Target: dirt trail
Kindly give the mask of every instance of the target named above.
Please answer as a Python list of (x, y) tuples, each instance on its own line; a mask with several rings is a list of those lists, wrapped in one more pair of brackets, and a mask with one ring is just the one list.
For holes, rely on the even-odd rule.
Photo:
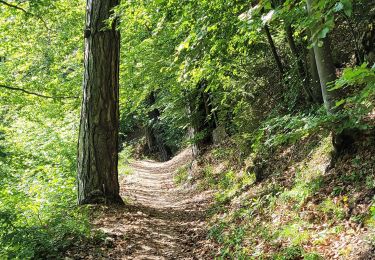
[(199, 193), (191, 189), (185, 189), (174, 186), (173, 173), (180, 167), (191, 161), (192, 157), (189, 148), (168, 162), (162, 163), (150, 161), (137, 161), (131, 164), (133, 173), (124, 177), (121, 182), (121, 195), (126, 202), (126, 207), (104, 208), (101, 217), (94, 219), (94, 226), (104, 232), (107, 237), (103, 245), (93, 251), (87, 248), (87, 255), (91, 255), (95, 259), (212, 259), (211, 249), (207, 239), (207, 234), (205, 226), (205, 219), (206, 211), (209, 205), (210, 197), (209, 192)]

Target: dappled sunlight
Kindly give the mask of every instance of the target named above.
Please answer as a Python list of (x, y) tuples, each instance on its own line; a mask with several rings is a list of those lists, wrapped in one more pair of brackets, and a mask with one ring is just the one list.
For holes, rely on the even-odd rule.
[(175, 170), (192, 161), (191, 149), (185, 149), (172, 160), (164, 163), (160, 163), (152, 161), (135, 161), (130, 164), (133, 173), (123, 176), (121, 182), (121, 195), (127, 203), (124, 207), (104, 207), (100, 209), (100, 214), (92, 221), (94, 228), (104, 233), (106, 243), (100, 252), (94, 250), (83, 253), (73, 249), (68, 255), (103, 256), (119, 259), (171, 259), (177, 256), (186, 259), (209, 259), (212, 253), (210, 249), (211, 245), (207, 238), (206, 212), (211, 202), (210, 192), (198, 192), (191, 189), (185, 189), (174, 185), (173, 176)]

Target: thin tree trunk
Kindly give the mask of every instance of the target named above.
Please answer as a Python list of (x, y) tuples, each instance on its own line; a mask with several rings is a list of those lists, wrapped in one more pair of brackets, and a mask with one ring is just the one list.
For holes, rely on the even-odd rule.
[[(323, 46), (321, 47), (316, 44), (315, 43), (313, 48), (315, 56), (316, 65), (319, 76), (322, 93), (324, 104), (328, 113), (337, 113), (337, 109), (334, 104), (335, 96), (335, 91), (328, 91), (328, 87), (327, 84), (336, 80), (335, 68), (333, 61), (328, 37), (323, 39)], [(345, 129), (339, 132), (338, 132), (333, 129), (332, 135), (332, 142), (334, 147), (334, 151), (332, 155), (332, 159), (330, 165), (328, 169), (334, 167), (336, 160), (340, 154), (344, 151), (348, 151), (353, 148), (353, 144), (355, 140), (355, 135), (357, 135), (357, 129)], [(309, 13), (310, 15), (312, 11), (312, 4), (313, 0), (306, 0)]]
[(316, 63), (314, 50), (315, 49), (311, 48), (309, 50), (309, 61), (310, 65), (309, 66), (310, 78), (311, 76), (310, 80), (309, 85), (310, 83), (310, 88), (314, 96), (314, 99), (318, 101), (319, 105), (323, 103), (322, 90), (321, 92), (320, 81)]
[(216, 126), (214, 117), (211, 115), (212, 109), (209, 98), (209, 94), (205, 93), (205, 89), (207, 85), (207, 81), (204, 79), (198, 83), (196, 88), (190, 96), (189, 101), (189, 105), (188, 109), (190, 117), (190, 123), (189, 134), (190, 138), (194, 140), (193, 148), (193, 152), (194, 156), (201, 154), (204, 149), (207, 145), (211, 144), (213, 140), (212, 135), (213, 131)]
[(295, 57), (297, 61), (297, 64), (298, 72), (302, 80), (303, 78), (303, 81), (306, 77), (306, 73), (304, 67), (303, 61), (299, 52), (296, 45), (293, 35), (293, 30), (290, 24), (288, 24), (285, 26), (285, 30), (287, 38), (287, 39), (290, 49), (292, 53)]
[[(323, 41), (323, 46), (318, 46), (318, 44), (314, 44), (313, 48), (315, 57), (316, 65), (319, 76), (321, 88), (324, 104), (326, 108), (328, 113), (332, 113), (334, 106), (334, 91), (328, 91), (328, 83), (332, 82), (336, 80), (335, 67), (333, 61), (328, 38), (326, 37)], [(306, 0), (309, 14), (311, 14), (312, 10), (312, 4), (313, 0)]]
[[(158, 153), (161, 161), (166, 161), (172, 158), (172, 151), (170, 147), (165, 143), (165, 134), (164, 130), (160, 125), (160, 113), (159, 109), (155, 108), (148, 113), (149, 124), (146, 127), (146, 137), (150, 153)], [(156, 96), (153, 90), (149, 95), (147, 102), (147, 106), (151, 108), (156, 102)]]
[(289, 47), (297, 62), (297, 67), (298, 73), (301, 79), (301, 84), (303, 90), (304, 90), (306, 97), (307, 95), (308, 102), (312, 102), (313, 101), (317, 103), (317, 101), (314, 96), (310, 89), (308, 88), (307, 79), (307, 75), (303, 61), (303, 60), (297, 48), (293, 35), (293, 30), (290, 24), (285, 25), (285, 30)]
[(110, 16), (113, 8), (119, 4), (119, 0), (87, 0), (87, 8), (85, 38), (85, 68), (80, 128), (78, 150), (78, 204), (115, 203), (123, 203), (119, 193), (118, 170), (118, 162), (119, 104), (119, 62), (120, 36), (113, 23), (111, 28), (107, 28), (106, 21)]
[(324, 42), (322, 47), (315, 45), (314, 47), (314, 51), (316, 62), (318, 72), (322, 91), (322, 95), (325, 106), (328, 112), (333, 112), (335, 95), (335, 91), (329, 91), (328, 83), (336, 81), (335, 67), (333, 61), (329, 41), (327, 38), (322, 42)]
[(280, 73), (282, 76), (284, 73), (284, 71), (282, 63), (280, 58), (277, 52), (276, 46), (275, 45), (271, 34), (269, 28), (267, 24), (265, 25), (264, 26), (264, 30), (266, 34), (268, 42), (270, 46), (273, 56)]

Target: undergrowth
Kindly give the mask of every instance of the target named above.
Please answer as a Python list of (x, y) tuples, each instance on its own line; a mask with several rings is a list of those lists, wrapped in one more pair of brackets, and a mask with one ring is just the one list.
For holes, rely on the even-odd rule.
[(188, 182), (189, 178), (189, 166), (187, 165), (179, 168), (174, 176), (174, 182), (178, 185), (182, 185)]
[[(374, 218), (374, 208), (366, 209), (366, 205), (370, 205), (373, 194), (370, 179), (374, 179), (373, 162), (370, 163), (371, 154), (356, 155), (353, 159), (342, 161), (342, 167), (351, 169), (347, 172), (339, 168), (326, 172), (326, 168), (330, 160), (331, 148), (330, 136), (318, 136), (319, 144), (312, 149), (303, 151), (303, 145), (314, 140), (301, 141), (296, 144), (302, 150), (295, 150), (293, 154), (288, 154), (289, 146), (284, 146), (274, 153), (274, 158), (269, 160), (268, 170), (272, 171), (265, 180), (260, 183), (256, 183), (252, 173), (246, 173), (242, 170), (237, 171), (229, 170), (216, 174), (203, 174), (201, 183), (210, 183), (210, 188), (216, 190), (216, 201), (211, 211), (211, 228), (208, 236), (221, 246), (216, 259), (325, 259), (336, 248), (321, 250), (323, 245), (331, 245), (339, 236), (348, 236), (346, 250), (335, 252), (345, 258), (356, 251), (350, 243), (350, 233), (355, 231), (359, 227), (367, 226), (358, 233), (369, 239), (368, 234), (365, 230), (370, 229)], [(306, 158), (300, 159), (297, 153), (308, 154)], [(284, 161), (277, 156), (287, 157), (286, 166)], [(282, 168), (281, 173), (274, 172), (278, 168)], [(357, 161), (359, 157), (361, 162), (360, 168)], [(206, 168), (201, 171), (207, 172)]]
[[(61, 252), (65, 251), (72, 245), (87, 237), (92, 236), (88, 219), (88, 211), (85, 207), (78, 208), (76, 200), (76, 182), (75, 173), (76, 166), (75, 157), (76, 147), (74, 139), (76, 135), (71, 130), (74, 126), (72, 118), (68, 116), (61, 121), (57, 120), (45, 124), (37, 121), (18, 119), (13, 122), (12, 128), (8, 127), (6, 119), (3, 120), (1, 132), (3, 137), (0, 141), (1, 152), (0, 163), (0, 259), (57, 259)], [(43, 131), (41, 131), (41, 124), (43, 124)]]
[(129, 145), (125, 146), (124, 146), (123, 150), (120, 152), (119, 156), (119, 160), (118, 171), (120, 176), (123, 175), (130, 175), (134, 172), (133, 171), (130, 165), (130, 164), (132, 161), (133, 151), (133, 147)]
[[(211, 210), (211, 226), (209, 237), (220, 245), (216, 259), (325, 259), (334, 257), (349, 258), (353, 255), (371, 251), (371, 243), (357, 245), (355, 241), (374, 241), (374, 172), (374, 140), (370, 137), (374, 127), (371, 117), (374, 109), (374, 84), (368, 77), (373, 77), (373, 72), (363, 66), (356, 69), (346, 69), (343, 75), (332, 88), (342, 88), (357, 84), (365, 84), (357, 97), (338, 101), (336, 105), (342, 109), (340, 115), (327, 115), (320, 109), (303, 114), (274, 117), (267, 121), (257, 130), (236, 142), (236, 137), (232, 138), (234, 145), (214, 148), (207, 154), (197, 175), (199, 188), (216, 190), (215, 203)], [(333, 127), (335, 135), (346, 129), (356, 129), (361, 132), (354, 144), (354, 148), (340, 155), (332, 170), (330, 166), (333, 149), (330, 131)], [(250, 153), (238, 163), (239, 152), (246, 143), (251, 145)]]

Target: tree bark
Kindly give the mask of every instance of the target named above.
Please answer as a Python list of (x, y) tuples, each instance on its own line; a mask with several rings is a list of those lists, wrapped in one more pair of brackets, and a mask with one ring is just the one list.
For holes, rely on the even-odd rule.
[(309, 85), (310, 83), (310, 88), (314, 96), (314, 100), (317, 100), (319, 104), (323, 104), (323, 100), (322, 93), (320, 85), (320, 81), (316, 63), (314, 50), (315, 49), (311, 48), (309, 50), (309, 64), (310, 80)]
[(282, 63), (280, 58), (277, 52), (276, 46), (275, 45), (271, 34), (269, 29), (268, 25), (264, 25), (264, 30), (266, 34), (267, 38), (269, 44), (277, 66), (282, 77), (284, 75), (284, 71)]
[(110, 16), (113, 8), (119, 4), (119, 0), (87, 0), (86, 28), (85, 33), (85, 69), (83, 89), (83, 100), (82, 105), (78, 149), (78, 201), (79, 205), (103, 203), (107, 204), (116, 203), (122, 204), (123, 202), (119, 194), (118, 169), (118, 150), (119, 144), (118, 140), (119, 126), (119, 64), (120, 36), (115, 23), (109, 28), (106, 22)]
[[(332, 82), (336, 80), (335, 68), (332, 57), (329, 41), (327, 37), (323, 41), (323, 46), (319, 47), (317, 43), (313, 45), (314, 52), (316, 65), (319, 76), (320, 84), (325, 107), (326, 107), (328, 113), (332, 113), (334, 108), (334, 91), (328, 91), (328, 83)], [(306, 0), (307, 4), (308, 11), (311, 15), (312, 11), (312, 4), (313, 0)]]
[(375, 22), (371, 22), (366, 26), (366, 30), (364, 33), (362, 37), (362, 47), (364, 54), (364, 60), (369, 63), (368, 64), (370, 67), (374, 65), (375, 61)]
[(328, 39), (324, 39), (322, 48), (316, 45), (314, 47), (314, 51), (317, 69), (318, 71), (320, 82), (324, 104), (328, 112), (332, 114), (334, 107), (334, 100), (335, 96), (333, 91), (328, 91), (329, 88), (327, 84), (336, 80), (335, 68), (331, 54), (330, 45)]

